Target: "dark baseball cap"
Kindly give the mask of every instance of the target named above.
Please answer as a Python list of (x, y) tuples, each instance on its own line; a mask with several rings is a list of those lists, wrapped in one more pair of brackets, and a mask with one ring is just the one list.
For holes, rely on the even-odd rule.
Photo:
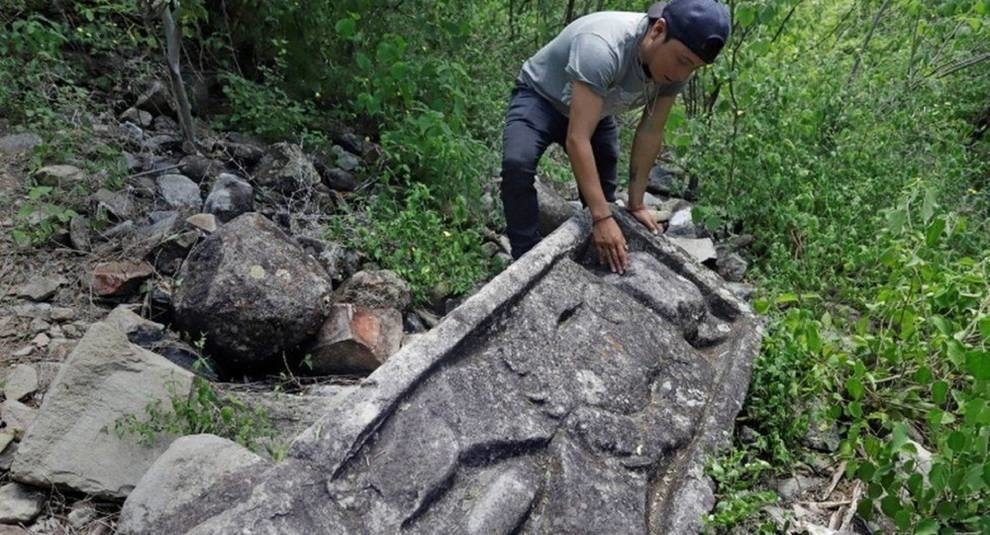
[(661, 18), (665, 19), (669, 37), (679, 40), (707, 64), (713, 62), (729, 38), (731, 25), (729, 10), (725, 5), (715, 0), (671, 0), (671, 1), (654, 3), (648, 10), (647, 15), (651, 22)]

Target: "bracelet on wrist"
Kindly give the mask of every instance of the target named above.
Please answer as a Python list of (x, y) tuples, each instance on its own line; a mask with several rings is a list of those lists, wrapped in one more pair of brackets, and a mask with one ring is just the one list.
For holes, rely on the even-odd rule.
[(593, 218), (592, 222), (593, 226), (605, 220), (613, 218), (613, 214), (608, 214), (608, 215), (600, 217), (601, 218)]

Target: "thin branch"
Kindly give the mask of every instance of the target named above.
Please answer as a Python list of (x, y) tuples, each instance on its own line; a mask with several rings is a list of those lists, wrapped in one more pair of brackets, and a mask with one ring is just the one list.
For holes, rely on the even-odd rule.
[(977, 65), (986, 61), (990, 60), (990, 53), (985, 53), (945, 66), (937, 68), (926, 76), (934, 76), (937, 78), (942, 78), (949, 75), (972, 66)]
[(884, 3), (877, 12), (873, 19), (872, 24), (864, 40), (850, 73), (847, 84), (851, 84), (856, 76), (859, 67), (864, 53), (868, 47), (870, 41), (878, 25), (883, 13), (884, 13), (891, 3), (891, 0), (885, 0)]
[(797, 9), (804, 0), (798, 0), (791, 8), (781, 23), (770, 42), (771, 44), (775, 42), (780, 36), (785, 28), (786, 25)]

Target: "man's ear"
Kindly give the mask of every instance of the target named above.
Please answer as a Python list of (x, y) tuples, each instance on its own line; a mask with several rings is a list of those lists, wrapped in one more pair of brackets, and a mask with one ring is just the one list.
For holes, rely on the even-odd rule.
[(650, 34), (653, 39), (663, 36), (666, 31), (666, 21), (662, 18), (658, 18), (650, 29)]

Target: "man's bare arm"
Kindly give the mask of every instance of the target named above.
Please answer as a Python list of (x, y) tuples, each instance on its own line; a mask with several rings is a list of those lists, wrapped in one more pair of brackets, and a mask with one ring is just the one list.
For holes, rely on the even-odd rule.
[(644, 211), (645, 206), (643, 201), (648, 181), (649, 173), (663, 146), (666, 122), (675, 100), (675, 97), (664, 97), (657, 100), (650, 113), (645, 109), (635, 132), (630, 161), (629, 189), (628, 210), (634, 214), (645, 226), (656, 232), (658, 228), (652, 218)]

